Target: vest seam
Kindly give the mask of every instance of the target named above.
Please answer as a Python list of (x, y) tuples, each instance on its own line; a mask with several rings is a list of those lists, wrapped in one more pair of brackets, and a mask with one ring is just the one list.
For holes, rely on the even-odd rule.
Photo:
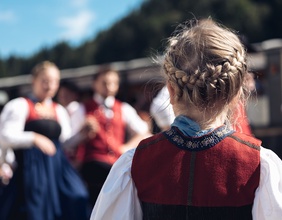
[(141, 150), (149, 146), (150, 145), (154, 144), (162, 140), (166, 139), (166, 137), (162, 135), (161, 136), (155, 139), (145, 143), (141, 143), (136, 149), (137, 150)]
[(196, 152), (191, 152), (190, 169), (189, 179), (188, 188), (187, 205), (192, 205), (192, 201), (194, 185), (195, 166), (196, 158)]
[(234, 135), (229, 135), (229, 137), (239, 142), (240, 143), (241, 143), (253, 149), (260, 151), (260, 146), (258, 146), (247, 141), (240, 139), (242, 138), (237, 137)]

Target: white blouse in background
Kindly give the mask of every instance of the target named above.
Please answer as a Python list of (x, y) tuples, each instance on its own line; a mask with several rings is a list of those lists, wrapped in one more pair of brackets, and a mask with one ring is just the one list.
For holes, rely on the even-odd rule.
[[(129, 132), (129, 134), (133, 135), (138, 134), (144, 134), (148, 133), (149, 129), (148, 125), (145, 121), (141, 119), (136, 110), (129, 104), (125, 102), (121, 102), (121, 109), (122, 119), (124, 122)], [(112, 115), (107, 113), (113, 110), (108, 109), (113, 106), (115, 101), (115, 97), (111, 96), (107, 97), (107, 99), (102, 98), (99, 94), (94, 94), (93, 98), (97, 104), (98, 103), (101, 109), (103, 109), (105, 112), (106, 117)], [(76, 121), (81, 122), (79, 121), (84, 121), (86, 113), (86, 109), (82, 104), (77, 110), (75, 113), (76, 115)], [(108, 110), (103, 107), (105, 105), (102, 103), (107, 103)]]
[(157, 96), (153, 99), (151, 104), (150, 107), (150, 113), (153, 117), (157, 125), (161, 128), (165, 128), (170, 126), (173, 122), (175, 118), (175, 117), (172, 106), (170, 103), (170, 98), (168, 90), (166, 86), (165, 86), (158, 92)]
[[(8, 102), (4, 107), (1, 114), (0, 121), (0, 135), (1, 147), (14, 149), (21, 148), (29, 148), (33, 146), (34, 136), (34, 132), (30, 131), (24, 131), (24, 127), (29, 113), (29, 109), (28, 104), (25, 98), (19, 97)], [(62, 129), (60, 137), (60, 141), (63, 143), (70, 138), (72, 133), (71, 131), (70, 120), (67, 112), (63, 106), (56, 104), (56, 112), (59, 124), (60, 124)], [(50, 100), (51, 104), (53, 102)]]

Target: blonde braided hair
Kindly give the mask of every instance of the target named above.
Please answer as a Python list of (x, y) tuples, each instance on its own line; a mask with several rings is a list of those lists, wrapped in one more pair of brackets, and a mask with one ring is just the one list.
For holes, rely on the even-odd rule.
[(226, 105), (230, 103), (242, 87), (244, 78), (247, 72), (246, 63), (246, 53), (244, 48), (236, 34), (229, 30), (220, 26), (211, 19), (204, 19), (189, 25), (185, 25), (180, 32), (173, 37), (169, 39), (169, 45), (164, 56), (163, 69), (167, 79), (173, 83), (177, 100), (186, 101), (194, 106), (201, 111), (214, 108), (220, 111), (224, 109)]

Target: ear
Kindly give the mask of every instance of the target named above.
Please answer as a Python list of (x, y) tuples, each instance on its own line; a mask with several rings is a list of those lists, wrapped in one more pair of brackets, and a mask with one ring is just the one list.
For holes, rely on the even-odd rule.
[(169, 92), (170, 98), (170, 102), (173, 106), (174, 102), (175, 94), (175, 90), (171, 84), (172, 83), (168, 81), (167, 83), (167, 87)]

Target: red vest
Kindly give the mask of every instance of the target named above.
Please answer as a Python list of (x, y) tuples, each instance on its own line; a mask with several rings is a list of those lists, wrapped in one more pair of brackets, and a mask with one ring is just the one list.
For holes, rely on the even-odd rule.
[[(36, 105), (39, 105), (37, 104), (36, 104), (31, 100), (27, 98), (25, 98), (27, 102), (29, 111), (29, 113), (26, 121), (34, 120), (40, 118), (45, 118), (41, 116), (37, 113), (36, 109)], [(56, 107), (57, 104), (54, 102), (52, 102), (51, 112), (52, 111), (53, 111), (52, 113), (54, 117), (54, 118), (52, 119), (57, 120)]]
[[(199, 208), (216, 207), (239, 207), (248, 206), (248, 215), (251, 215), (251, 206), (253, 202), (255, 191), (259, 185), (260, 171), (260, 158), (259, 149), (261, 142), (254, 138), (243, 134), (230, 132), (225, 127), (221, 127), (214, 132), (198, 138), (190, 138), (183, 135), (177, 128), (173, 128), (163, 133), (158, 134), (141, 142), (137, 148), (132, 163), (132, 177), (137, 189), (139, 198), (143, 205), (143, 214), (148, 217), (157, 216), (160, 210), (164, 210), (167, 216), (172, 205), (174, 207), (174, 216), (181, 213), (179, 207), (183, 207), (183, 216), (188, 216), (186, 212), (193, 213), (201, 213), (202, 219), (210, 219), (206, 217), (212, 214), (212, 209), (205, 210)], [(216, 210), (218, 213), (217, 217), (222, 215), (222, 210)], [(198, 219), (198, 217), (192, 218), (190, 219)], [(233, 219), (229, 217), (225, 219)]]
[(33, 131), (41, 134), (49, 138), (49, 139), (58, 141), (59, 137), (61, 133), (61, 127), (58, 121), (57, 122), (58, 117), (56, 113), (56, 108), (57, 104), (54, 102), (47, 108), (43, 106), (39, 103), (35, 103), (31, 100), (27, 98), (26, 99), (28, 106), (28, 114), (25, 125), (24, 130), (27, 131)]
[(113, 118), (109, 119), (105, 117), (103, 110), (94, 100), (89, 100), (85, 105), (86, 112), (86, 116), (90, 115), (95, 117), (99, 123), (100, 128), (94, 139), (91, 140), (79, 146), (78, 153), (78, 160), (86, 162), (93, 161), (93, 160), (98, 161), (104, 162), (109, 164), (113, 164), (120, 156), (119, 147), (124, 143), (125, 139), (125, 123), (123, 122), (122, 115), (121, 102), (115, 100), (114, 106), (112, 108), (113, 114)]

